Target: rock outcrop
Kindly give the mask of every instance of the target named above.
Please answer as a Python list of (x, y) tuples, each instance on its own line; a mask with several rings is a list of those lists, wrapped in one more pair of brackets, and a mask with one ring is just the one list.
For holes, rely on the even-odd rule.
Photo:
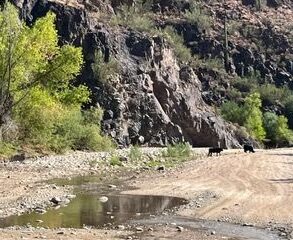
[[(179, 64), (172, 50), (162, 37), (148, 35), (120, 26), (112, 27), (103, 23), (103, 19), (115, 14), (116, 8), (122, 3), (127, 3), (130, 7), (135, 1), (80, 1), (12, 0), (21, 10), (21, 15), (30, 25), (39, 17), (44, 16), (49, 10), (57, 14), (57, 26), (60, 37), (60, 44), (68, 42), (83, 48), (85, 63), (81, 74), (76, 81), (87, 85), (92, 91), (92, 104), (102, 106), (105, 110), (104, 118), (102, 124), (103, 131), (114, 138), (120, 145), (125, 146), (129, 144), (145, 144), (151, 146), (162, 146), (184, 140), (195, 146), (202, 147), (212, 146), (217, 147), (238, 147), (247, 140), (236, 128), (227, 123), (217, 114), (212, 105), (218, 106), (225, 99), (229, 82), (218, 76), (214, 71), (204, 68), (193, 68), (187, 65)], [(279, 86), (288, 85), (293, 91), (293, 62), (285, 57), (276, 59), (269, 55), (264, 55), (232, 38), (229, 43), (230, 59), (230, 68), (226, 69), (231, 75), (246, 76), (257, 70), (268, 83), (274, 83)], [(195, 26), (181, 21), (168, 23), (176, 28), (184, 37), (186, 45), (198, 56), (224, 60), (224, 46), (219, 36), (208, 37)], [(291, 44), (285, 36), (268, 25), (258, 32), (258, 36), (263, 39), (263, 44), (273, 46), (274, 50), (280, 54), (293, 53)], [(101, 82), (97, 78), (93, 69), (96, 51), (100, 51), (106, 61), (114, 59), (119, 63), (119, 74), (115, 74), (106, 82)], [(159, 1), (154, 1), (152, 10), (159, 13), (170, 12), (177, 14), (188, 9), (191, 5), (186, 1)], [(219, 4), (213, 14), (223, 20), (223, 8)], [(238, 19), (247, 12), (234, 13), (228, 9), (228, 15), (232, 18)], [(268, 5), (278, 7), (281, 1), (268, 1)], [(211, 85), (220, 85), (216, 92), (212, 90)], [(242, 1), (246, 4), (253, 4), (253, 1)]]

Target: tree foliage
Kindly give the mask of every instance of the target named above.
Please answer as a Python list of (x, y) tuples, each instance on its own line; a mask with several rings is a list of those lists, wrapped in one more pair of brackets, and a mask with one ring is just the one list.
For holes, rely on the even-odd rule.
[(259, 93), (255, 93), (248, 95), (245, 99), (244, 105), (240, 106), (233, 102), (227, 102), (222, 105), (221, 109), (221, 113), (224, 118), (232, 122), (237, 123), (242, 126), (245, 126), (249, 133), (257, 139), (261, 141), (265, 138), (265, 131), (263, 127), (263, 118), (261, 108), (261, 101)]
[(113, 146), (112, 141), (101, 135), (100, 124), (102, 113), (101, 109), (91, 109), (87, 111), (81, 111), (81, 106), (89, 100), (89, 90), (84, 86), (75, 86), (70, 82), (80, 71), (83, 62), (82, 49), (69, 45), (59, 46), (57, 32), (55, 26), (55, 15), (50, 12), (44, 17), (37, 20), (32, 27), (28, 27), (19, 19), (17, 9), (7, 2), (0, 14), (0, 118), (8, 112), (12, 112), (12, 116), (19, 129), (19, 135), (16, 141), (41, 148), (61, 152), (68, 149), (105, 150)]
[(223, 103), (221, 107), (221, 113), (224, 118), (225, 119), (234, 123), (238, 123), (239, 125), (243, 125), (245, 120), (245, 117), (243, 113), (243, 108), (236, 103), (232, 101), (228, 101), (228, 102)]
[(277, 144), (281, 144), (285, 142), (291, 142), (293, 136), (292, 132), (288, 127), (288, 121), (286, 117), (284, 116), (279, 116), (274, 113), (270, 112), (266, 112), (264, 115), (264, 127), (266, 131), (267, 135), (267, 139), (268, 138), (272, 141)]
[[(66, 98), (66, 91), (70, 94), (69, 83), (70, 80), (79, 73), (83, 61), (81, 49), (69, 45), (65, 45), (61, 47), (58, 46), (58, 36), (54, 24), (56, 16), (52, 13), (48, 13), (45, 17), (38, 19), (32, 27), (26, 26), (24, 22), (20, 21), (18, 17), (18, 13), (15, 7), (7, 2), (0, 14), (0, 107), (0, 115), (10, 110), (11, 106), (7, 106), (8, 102), (12, 102), (12, 106), (16, 105), (29, 95), (31, 90), (37, 86), (42, 86), (62, 100)], [(81, 101), (86, 100), (83, 96)]]
[(249, 95), (249, 96), (245, 98), (244, 109), (245, 121), (244, 125), (248, 130), (251, 134), (259, 140), (263, 140), (265, 137), (265, 131), (263, 127), (263, 123), (261, 107), (261, 103), (260, 94), (258, 93), (254, 93)]

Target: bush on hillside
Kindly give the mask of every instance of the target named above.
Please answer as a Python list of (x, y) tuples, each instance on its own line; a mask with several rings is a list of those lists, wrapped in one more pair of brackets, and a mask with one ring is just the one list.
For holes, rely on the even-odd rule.
[(199, 3), (192, 2), (192, 6), (191, 6), (190, 10), (185, 13), (185, 17), (187, 21), (191, 23), (196, 25), (198, 28), (199, 29), (203, 31), (203, 30), (207, 32), (210, 31), (212, 24), (212, 19), (209, 15), (203, 8)]
[(161, 33), (163, 37), (167, 40), (173, 49), (175, 54), (178, 59), (185, 62), (189, 62), (191, 59), (192, 58), (190, 50), (184, 45), (184, 40), (182, 36), (178, 34), (176, 30), (172, 27), (171, 26), (167, 26)]

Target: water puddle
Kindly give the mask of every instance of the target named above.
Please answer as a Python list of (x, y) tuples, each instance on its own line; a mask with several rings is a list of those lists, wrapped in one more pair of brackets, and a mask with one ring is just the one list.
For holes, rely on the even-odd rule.
[(101, 227), (111, 224), (112, 225), (121, 224), (126, 222), (131, 219), (140, 219), (163, 212), (164, 210), (173, 208), (173, 207), (188, 203), (185, 199), (161, 196), (147, 196), (125, 195), (107, 195), (108, 201), (104, 203), (99, 200), (99, 196), (96, 194), (79, 194), (76, 198), (71, 201), (68, 206), (50, 210), (44, 214), (39, 214), (35, 212), (18, 216), (13, 216), (0, 220), (0, 228), (18, 225), (21, 226), (25, 225), (38, 226), (52, 228), (82, 228), (85, 224), (86, 226)]

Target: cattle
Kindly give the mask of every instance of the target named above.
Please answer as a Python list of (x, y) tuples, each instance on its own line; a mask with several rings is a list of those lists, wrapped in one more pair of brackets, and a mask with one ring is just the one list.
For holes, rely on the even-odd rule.
[(247, 144), (246, 143), (243, 147), (245, 154), (246, 152), (250, 152), (254, 153), (255, 152), (253, 148), (253, 146)]
[(209, 148), (209, 151), (208, 156), (212, 156), (213, 153), (216, 153), (216, 155), (220, 155), (223, 150), (223, 148)]

